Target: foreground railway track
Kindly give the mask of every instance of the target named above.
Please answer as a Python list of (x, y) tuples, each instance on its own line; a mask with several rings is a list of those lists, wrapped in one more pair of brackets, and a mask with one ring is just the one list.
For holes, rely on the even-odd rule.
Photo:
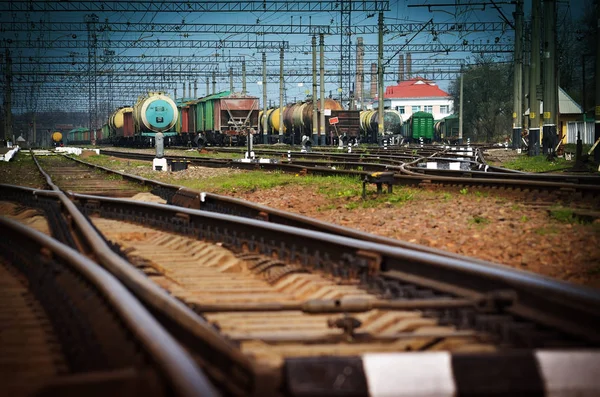
[(122, 285), (113, 276), (85, 257), (44, 234), (5, 217), (0, 217), (0, 295), (2, 304), (0, 310), (0, 365), (3, 391), (7, 395), (21, 396), (39, 394), (54, 395), (97, 394), (99, 389), (105, 393), (117, 395), (133, 394), (194, 396), (214, 394), (213, 388), (191, 358)]
[[(118, 277), (175, 334), (219, 388), (233, 394), (282, 395), (376, 394), (383, 390), (396, 395), (413, 395), (417, 392), (441, 393), (431, 384), (433, 378), (449, 377), (444, 389), (476, 393), (496, 392), (561, 391), (567, 388), (566, 376), (578, 391), (597, 390), (596, 377), (600, 296), (594, 291), (493, 265), (379, 244), (202, 211), (110, 198), (71, 194), (72, 204), (60, 198), (65, 211), (76, 206), (95, 224), (93, 229), (81, 215), (70, 214), (78, 245), (87, 247), (89, 254)], [(28, 195), (37, 195), (37, 201), (57, 200), (59, 193), (23, 190), (3, 186), (3, 197), (26, 201)], [(412, 368), (429, 368), (420, 372), (421, 382), (413, 383), (414, 372), (390, 372), (392, 368)], [(98, 228), (105, 237), (92, 234)]]

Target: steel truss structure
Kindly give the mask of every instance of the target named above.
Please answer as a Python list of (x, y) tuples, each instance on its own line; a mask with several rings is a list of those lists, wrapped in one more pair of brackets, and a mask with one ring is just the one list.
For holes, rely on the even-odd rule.
[[(181, 1), (177, 0), (165, 1), (157, 1), (137, 0), (104, 2), (92, 0), (66, 1), (55, 1), (39, 0), (17, 1), (0, 1), (0, 12), (113, 12), (170, 12), (181, 13), (204, 12), (315, 12), (319, 11), (326, 12), (332, 12), (339, 11), (339, 2), (333, 1), (306, 0), (302, 1), (274, 0), (249, 0), (243, 1), (233, 0), (211, 1), (195, 0)], [(389, 0), (356, 0), (351, 2), (351, 11), (389, 11)]]
[[(258, 35), (279, 34), (316, 35), (320, 34), (333, 35), (339, 35), (344, 32), (354, 35), (365, 34), (375, 34), (379, 31), (377, 25), (365, 25), (345, 26), (343, 32), (341, 26), (319, 25), (270, 25), (240, 24), (158, 23), (136, 23), (112, 22), (103, 24), (98, 27), (98, 32), (125, 33), (172, 33), (181, 35), (206, 34), (254, 34)], [(25, 32), (29, 30), (72, 33), (87, 32), (86, 23), (68, 22), (40, 22), (10, 22), (3, 24), (1, 31), (6, 32)], [(508, 31), (512, 29), (506, 22), (470, 22), (468, 23), (430, 23), (431, 31), (437, 34), (450, 33), (500, 32)], [(386, 24), (385, 29), (386, 34), (408, 35), (419, 31), (425, 24), (415, 23), (408, 23), (404, 24)]]

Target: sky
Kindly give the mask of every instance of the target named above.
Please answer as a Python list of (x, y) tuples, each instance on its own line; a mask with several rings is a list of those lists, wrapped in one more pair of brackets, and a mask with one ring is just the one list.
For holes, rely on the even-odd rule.
[[(96, 12), (100, 23), (151, 23), (157, 26), (164, 23), (207, 24), (299, 25), (324, 25), (339, 26), (341, 18), (340, 12), (311, 12), (293, 13), (255, 12), (235, 13), (149, 12)], [(492, 0), (435, 0), (436, 4), (474, 4), (445, 7), (412, 7), (428, 3), (424, 0), (390, 0), (390, 10), (384, 13), (384, 24), (391, 25), (428, 22), (431, 18), (436, 23), (489, 22), (503, 22), (503, 15), (512, 23), (514, 7), (509, 1), (494, 1), (500, 11), (492, 7)], [(126, 42), (182, 39), (197, 40), (259, 40), (286, 41), (293, 45), (311, 45), (310, 35), (272, 34), (261, 36), (254, 34), (208, 34), (190, 33), (186, 38), (179, 33), (160, 33), (156, 31), (143, 33), (129, 32), (112, 32), (103, 34), (98, 38)], [(0, 31), (1, 39), (25, 40), (29, 39), (34, 43), (43, 43), (41, 47), (13, 49), (13, 58), (18, 57), (25, 59), (52, 56), (67, 58), (74, 51), (87, 56), (87, 47), (77, 48), (52, 48), (48, 43), (71, 39), (74, 33), (79, 41), (87, 39), (87, 32), (53, 31), (41, 31), (34, 27), (28, 31), (14, 32)], [(438, 43), (450, 45), (464, 42), (484, 44), (489, 43), (512, 44), (514, 39), (514, 32), (510, 29), (498, 32), (470, 33), (433, 33), (429, 28), (414, 37), (386, 34), (383, 41), (387, 44), (405, 44), (410, 40), (410, 44), (427, 44)], [(214, 59), (215, 54), (236, 56), (244, 55), (247, 60), (261, 61), (261, 50), (204, 48), (200, 49), (178, 48), (113, 48), (116, 56), (129, 56), (147, 59), (167, 59), (172, 56), (187, 57), (191, 59)], [(1, 22), (83, 22), (86, 14), (78, 12), (14, 13), (2, 12), (0, 18)], [(159, 89), (174, 95), (176, 87), (178, 96), (182, 95), (182, 84), (161, 86), (160, 81), (145, 86), (110, 88), (116, 103), (123, 104), (130, 102), (145, 89)], [(475, 56), (469, 53), (412, 53), (412, 60), (426, 60), (429, 64), (443, 63), (445, 59), (464, 59), (466, 64), (474, 62)], [(304, 98), (308, 90), (312, 91), (312, 80), (309, 76), (305, 81), (285, 84), (287, 102)], [(353, 26), (377, 26), (377, 16), (366, 12), (351, 12), (351, 22)], [(577, 14), (583, 12), (583, 0), (562, 1), (558, 2), (563, 12)], [(362, 37), (366, 45), (377, 45), (377, 34), (351, 35), (353, 66), (356, 55), (354, 48), (358, 37)], [(248, 77), (247, 86), (249, 94), (262, 98), (262, 85), (258, 84), (262, 78)], [(271, 81), (267, 85), (268, 100), (274, 103), (279, 103), (279, 84)], [(285, 61), (307, 60), (306, 67), (311, 67), (312, 54), (285, 53)], [(340, 53), (328, 52), (325, 56), (326, 69), (332, 69), (331, 62), (340, 58)], [(338, 95), (339, 83), (326, 83), (326, 95), (332, 94), (334, 98)], [(225, 77), (217, 80), (217, 91), (229, 90), (229, 79)], [(512, 54), (489, 54), (495, 62), (510, 61)], [(339, 45), (341, 40), (339, 35), (325, 37), (325, 45)], [(275, 50), (266, 54), (269, 61), (279, 61), (279, 51)], [(201, 80), (198, 85), (198, 96), (206, 95), (206, 82)], [(222, 61), (212, 66), (220, 71), (227, 71), (230, 65)], [(369, 88), (369, 65), (365, 64), (365, 90)], [(450, 80), (435, 81), (442, 89), (447, 90)], [(386, 76), (385, 86), (395, 84), (396, 76)], [(18, 94), (16, 100), (22, 95), (21, 101), (32, 101), (32, 95)], [(241, 77), (236, 75), (235, 90), (241, 91)], [(377, 53), (366, 53), (364, 58), (375, 61)], [(100, 78), (101, 91), (106, 88), (106, 78)], [(383, 57), (387, 62), (394, 54), (387, 51)], [(530, 1), (525, 2), (526, 19), (530, 8)], [(164, 70), (169, 65), (156, 65), (157, 70)], [(280, 67), (276, 66), (268, 70), (278, 73)], [(0, 1), (2, 8), (6, 8), (6, 1)], [(392, 59), (389, 65), (398, 65)], [(451, 68), (440, 66), (444, 71)], [(18, 72), (18, 65), (12, 68)], [(419, 68), (413, 65), (413, 72)], [(37, 89), (45, 90), (43, 85)]]

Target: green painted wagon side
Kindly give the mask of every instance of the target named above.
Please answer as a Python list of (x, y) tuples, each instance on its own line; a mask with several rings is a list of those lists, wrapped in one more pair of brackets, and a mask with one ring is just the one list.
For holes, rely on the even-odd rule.
[(433, 139), (434, 131), (434, 121), (432, 113), (422, 112), (415, 112), (411, 117), (412, 136), (414, 139), (418, 139), (422, 137), (425, 139)]
[(108, 124), (103, 124), (102, 129), (102, 138), (105, 139), (109, 137), (110, 130)]
[[(215, 115), (215, 105), (221, 98), (230, 96), (231, 92), (229, 91), (224, 91), (218, 93), (201, 98), (198, 103), (198, 108), (197, 110), (200, 115), (198, 117), (199, 126), (201, 131), (215, 131), (215, 117), (220, 117), (220, 115)], [(200, 116), (204, 124), (200, 123)]]

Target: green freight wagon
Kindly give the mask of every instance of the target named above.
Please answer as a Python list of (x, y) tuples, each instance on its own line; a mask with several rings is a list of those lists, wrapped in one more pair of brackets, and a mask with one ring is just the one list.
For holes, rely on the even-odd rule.
[(434, 135), (434, 119), (432, 113), (422, 112), (417, 112), (412, 114), (410, 118), (409, 123), (411, 131), (411, 137), (416, 140), (423, 138), (427, 142), (432, 142)]

